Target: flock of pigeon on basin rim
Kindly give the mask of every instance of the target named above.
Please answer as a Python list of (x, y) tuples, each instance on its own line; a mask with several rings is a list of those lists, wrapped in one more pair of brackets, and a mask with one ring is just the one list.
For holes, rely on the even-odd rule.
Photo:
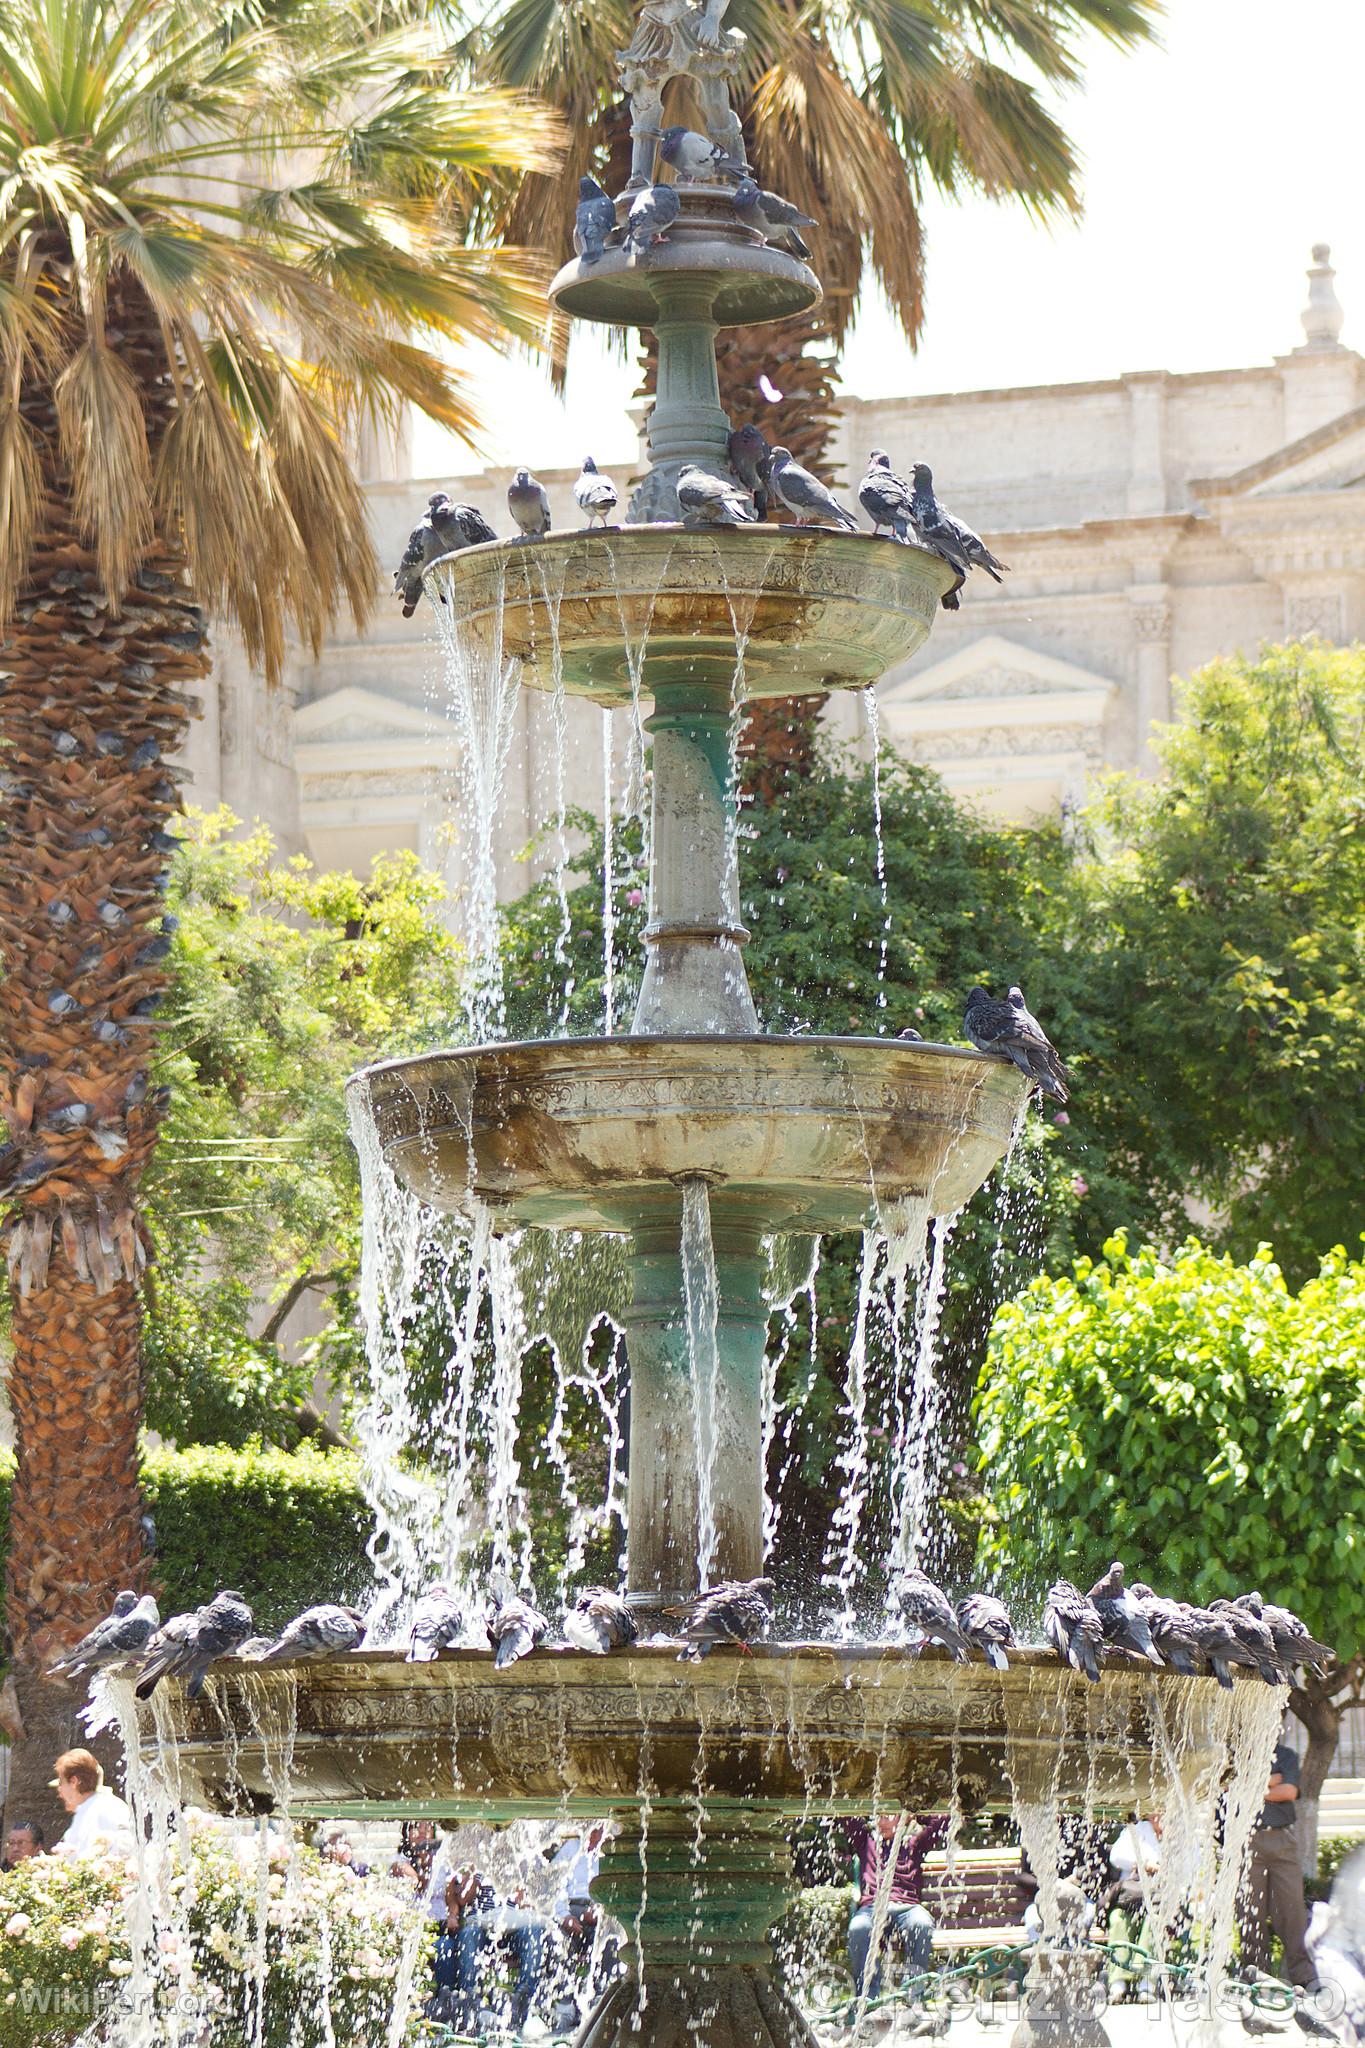
[[(1195, 1677), (1205, 1668), (1228, 1690), (1237, 1666), (1273, 1685), (1290, 1684), (1302, 1667), (1324, 1668), (1331, 1653), (1294, 1614), (1252, 1592), (1201, 1607), (1156, 1595), (1147, 1584), (1125, 1585), (1124, 1566), (1117, 1560), (1086, 1594), (1065, 1578), (1051, 1586), (1044, 1609), (1043, 1635), (1064, 1663), (1097, 1684), (1105, 1657), (1140, 1661)], [(227, 1656), (259, 1666), (327, 1660), (361, 1648), (366, 1624), (359, 1610), (329, 1603), (309, 1607), (272, 1638), (255, 1635), (252, 1611), (240, 1594), (225, 1589), (200, 1608), (161, 1623), (154, 1596), (121, 1592), (112, 1613), (52, 1668), (52, 1677), (94, 1679), (116, 1668), (135, 1676), (137, 1697), (147, 1699), (164, 1676), (177, 1676), (195, 1698), (214, 1664)], [(604, 1655), (640, 1641), (638, 1620), (622, 1595), (602, 1586), (587, 1587), (566, 1607), (557, 1637), (546, 1617), (517, 1595), (479, 1613), (438, 1583), (417, 1601), (409, 1626), (406, 1661), (431, 1662), (446, 1648), (491, 1649), (496, 1669), (504, 1668), (551, 1640), (588, 1654)], [(920, 1646), (934, 1641), (965, 1665), (978, 1650), (997, 1671), (1007, 1669), (1010, 1650), (1019, 1646), (1007, 1607), (993, 1595), (973, 1591), (954, 1603), (923, 1571), (913, 1568), (896, 1574), (891, 1587), (893, 1605)], [(679, 1629), (645, 1639), (652, 1646), (679, 1647), (680, 1660), (698, 1661), (719, 1645), (749, 1646), (765, 1639), (773, 1621), (770, 1578), (717, 1585), (663, 1612)]]
[[(787, 512), (795, 523), (859, 531), (856, 518), (816, 476), (795, 461), (785, 446), (771, 447), (758, 427), (746, 424), (728, 435), (730, 475), (721, 477), (695, 464), (685, 464), (678, 474), (676, 490), (685, 530), (713, 530), (758, 524), (775, 508)], [(914, 463), (911, 482), (895, 472), (885, 451), (873, 450), (858, 496), (876, 535), (886, 534), (895, 544), (924, 546), (950, 564), (957, 579), (941, 600), (944, 609), (959, 609), (958, 591), (972, 568), (982, 568), (998, 583), (1007, 569), (974, 531), (939, 503), (928, 464)], [(423, 590), (423, 571), (439, 557), (500, 538), (481, 512), (442, 493), (435, 493), (410, 536), (393, 578), (405, 618), (413, 615)], [(516, 470), (506, 495), (518, 540), (540, 539), (551, 531), (551, 504), (544, 486), (525, 466)], [(588, 456), (573, 489), (588, 530), (598, 525), (605, 531), (620, 501), (617, 487)]]

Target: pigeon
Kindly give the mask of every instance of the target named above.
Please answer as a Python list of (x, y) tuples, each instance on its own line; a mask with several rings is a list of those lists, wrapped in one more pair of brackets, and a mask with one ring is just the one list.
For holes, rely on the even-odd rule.
[(602, 186), (591, 176), (584, 175), (579, 178), (579, 198), (575, 213), (573, 247), (583, 262), (589, 264), (597, 262), (605, 252), (607, 237), (614, 231), (616, 223), (615, 205)]
[(1186, 1606), (1184, 1610), (1185, 1626), (1195, 1646), (1207, 1662), (1219, 1685), (1231, 1691), (1234, 1681), (1231, 1668), (1234, 1664), (1245, 1667), (1257, 1668), (1257, 1655), (1241, 1642), (1225, 1615), (1195, 1606)]
[(613, 1648), (629, 1646), (637, 1640), (638, 1628), (635, 1618), (625, 1600), (614, 1591), (596, 1585), (579, 1593), (572, 1608), (565, 1611), (563, 1633), (572, 1646), (590, 1654), (605, 1655)]
[(736, 1643), (747, 1655), (750, 1643), (762, 1636), (772, 1623), (771, 1595), (773, 1580), (761, 1577), (745, 1582), (728, 1582), (702, 1591), (689, 1600), (664, 1610), (667, 1617), (683, 1619), (685, 1646), (678, 1661), (701, 1661), (717, 1644)]
[(548, 496), (544, 488), (525, 466), (517, 469), (507, 493), (508, 506), (523, 538), (538, 537), (551, 531), (550, 507)]
[(994, 556), (974, 530), (946, 510), (938, 501), (934, 491), (932, 472), (928, 464), (916, 463), (912, 471), (914, 483), (911, 512), (922, 542), (948, 562), (958, 573), (959, 583), (942, 601), (945, 609), (958, 609), (957, 591), (972, 567), (983, 567), (998, 584), (1009, 567)]
[(188, 1616), (177, 1616), (148, 1643), (146, 1660), (135, 1691), (139, 1700), (149, 1698), (164, 1675), (172, 1674), (185, 1678), (187, 1696), (198, 1698), (211, 1665), (220, 1658), (231, 1654), (254, 1633), (251, 1610), (239, 1593), (224, 1589)]
[(637, 261), (640, 254), (664, 239), (668, 230), (677, 218), (681, 206), (676, 187), (665, 185), (653, 185), (639, 193), (629, 209), (624, 238), (632, 262)]
[(747, 165), (704, 135), (679, 124), (665, 128), (658, 146), (658, 158), (671, 167), (684, 182), (692, 182), (711, 177), (744, 177)]
[(736, 213), (744, 224), (760, 231), (770, 245), (803, 261), (809, 261), (813, 253), (799, 232), (800, 227), (816, 225), (813, 219), (776, 194), (762, 189), (752, 177), (743, 176), (734, 190), (732, 202)]
[(451, 1646), (464, 1631), (464, 1613), (446, 1586), (438, 1583), (419, 1599), (413, 1611), (406, 1661), (415, 1662), (433, 1661), (440, 1651)]
[(755, 523), (756, 513), (733, 482), (718, 477), (694, 464), (685, 464), (679, 472), (676, 489), (685, 524), (692, 527)]
[(1058, 1579), (1049, 1590), (1044, 1613), (1044, 1631), (1049, 1641), (1063, 1660), (1094, 1684), (1100, 1679), (1099, 1658), (1104, 1640), (1101, 1618), (1090, 1600), (1070, 1581)]
[(1008, 1669), (1007, 1648), (1015, 1645), (1015, 1637), (1010, 1617), (1003, 1603), (992, 1596), (984, 1594), (970, 1594), (958, 1602), (956, 1612), (958, 1624), (966, 1638), (981, 1649), (988, 1662), (1001, 1671)]
[(1189, 1608), (1183, 1603), (1157, 1596), (1151, 1587), (1142, 1582), (1136, 1582), (1130, 1589), (1130, 1598), (1138, 1604), (1155, 1646), (1165, 1664), (1186, 1676), (1198, 1675), (1195, 1654), (1199, 1647), (1192, 1629)]
[(1064, 1105), (1069, 1101), (1069, 1075), (1040, 1025), (1028, 1009), (1019, 986), (1011, 986), (1006, 1003), (992, 998), (984, 987), (977, 985), (969, 994), (963, 1020), (964, 1035), (981, 1051), (1005, 1053), (1039, 1090)]
[(852, 514), (838, 504), (831, 491), (808, 471), (794, 461), (788, 449), (780, 446), (771, 450), (769, 484), (778, 501), (794, 515), (798, 524), (836, 524), (857, 532), (857, 523)]
[(290, 1661), (318, 1661), (356, 1649), (363, 1638), (365, 1626), (362, 1615), (352, 1608), (331, 1604), (319, 1604), (306, 1609), (295, 1618), (258, 1654), (256, 1661), (265, 1664)]
[(1333, 1883), (1329, 1903), (1314, 1907), (1307, 1935), (1307, 1945), (1319, 1986), (1333, 1995), (1332, 2008), (1339, 2014), (1347, 2040), (1365, 2044), (1365, 1854), (1358, 1850), (1340, 1868)]
[(115, 1599), (111, 1613), (50, 1668), (49, 1677), (65, 1678), (100, 1670), (144, 1649), (161, 1623), (156, 1601), (150, 1593), (140, 1597), (132, 1590), (123, 1590)]
[(549, 1632), (549, 1623), (540, 1613), (520, 1598), (512, 1597), (500, 1606), (490, 1625), (490, 1633), (493, 1639), (495, 1668), (502, 1669), (526, 1656)]
[(1210, 1612), (1224, 1619), (1243, 1649), (1250, 1652), (1256, 1668), (1265, 1683), (1277, 1686), (1286, 1682), (1284, 1674), (1277, 1664), (1274, 1639), (1267, 1625), (1257, 1616), (1229, 1600), (1219, 1598), (1210, 1603)]
[(1089, 1591), (1088, 1597), (1099, 1615), (1105, 1642), (1142, 1658), (1160, 1668), (1163, 1660), (1156, 1648), (1141, 1605), (1124, 1585), (1124, 1566), (1117, 1559)]
[(1254, 1591), (1238, 1597), (1234, 1604), (1262, 1621), (1270, 1632), (1277, 1657), (1287, 1665), (1307, 1665), (1321, 1673), (1335, 1656), (1331, 1648), (1313, 1638), (1300, 1618), (1285, 1608), (1264, 1601), (1259, 1592)]
[(925, 1043), (923, 1035), (915, 1026), (905, 1026), (897, 1034), (898, 1039), (905, 1042), (918, 1043)]
[(437, 493), (429, 500), (429, 514), (433, 528), (445, 552), (454, 552), (469, 546), (495, 541), (498, 535), (475, 507), (454, 502), (446, 493)]
[(926, 1641), (936, 1641), (948, 1648), (955, 1663), (970, 1662), (970, 1642), (960, 1626), (948, 1597), (919, 1569), (914, 1568), (899, 1575), (893, 1590), (903, 1616)]
[(875, 533), (889, 529), (893, 539), (907, 546), (913, 542), (914, 534), (910, 511), (911, 493), (909, 485), (892, 470), (889, 458), (884, 451), (872, 450), (869, 456), (869, 467), (859, 490), (859, 503), (872, 520)]
[(573, 487), (575, 500), (590, 526), (599, 518), (604, 528), (618, 504), (618, 492), (612, 480), (599, 472), (592, 456), (586, 456), (583, 462), (582, 470)]
[(437, 531), (433, 516), (433, 508), (445, 498), (443, 493), (430, 499), (428, 508), (410, 534), (398, 567), (394, 570), (394, 590), (402, 598), (402, 617), (409, 618), (414, 614), (423, 591), (422, 572), (425, 566), (450, 549)]
[(728, 441), (728, 456), (734, 474), (752, 494), (756, 516), (761, 521), (766, 519), (769, 510), (768, 467), (770, 452), (766, 438), (757, 426), (746, 424), (730, 433)]

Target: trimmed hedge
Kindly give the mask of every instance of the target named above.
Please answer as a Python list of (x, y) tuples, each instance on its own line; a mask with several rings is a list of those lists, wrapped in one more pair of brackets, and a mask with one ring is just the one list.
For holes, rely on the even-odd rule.
[[(199, 1446), (180, 1450), (161, 1449), (145, 1453), (142, 1474), (146, 1504), (156, 1529), (156, 1566), (164, 1612), (183, 1610), (209, 1599), (221, 1586), (236, 1588), (250, 1601), (259, 1627), (267, 1631), (315, 1600), (364, 1598), (373, 1576), (365, 1548), (374, 1524), (360, 1488), (358, 1460), (347, 1452)], [(0, 1553), (6, 1548), (14, 1457), (0, 1453)]]

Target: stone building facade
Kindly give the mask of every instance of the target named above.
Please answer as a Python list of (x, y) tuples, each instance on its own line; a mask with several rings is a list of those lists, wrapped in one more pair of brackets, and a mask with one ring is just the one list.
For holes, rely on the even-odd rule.
[[(1150, 726), (1173, 715), (1171, 679), (1213, 657), (1286, 636), (1365, 637), (1365, 359), (1345, 345), (1327, 248), (1315, 248), (1301, 342), (1268, 366), (1177, 375), (1154, 370), (1091, 383), (843, 402), (837, 455), (843, 477), (855, 488), (870, 447), (887, 448), (897, 468), (928, 459), (944, 500), (985, 534), (1012, 571), (999, 588), (977, 574), (958, 614), (940, 614), (928, 647), (880, 686), (879, 725), (889, 742), (934, 766), (956, 792), (1001, 819), (1024, 819), (1083, 799), (1091, 776), (1106, 768), (1150, 769)], [(365, 637), (339, 630), (316, 662), (297, 654), (281, 689), (269, 693), (230, 645), (221, 656), (188, 750), (192, 800), (268, 821), (285, 847), (306, 849), (322, 864), (366, 869), (376, 851), (409, 846), (458, 883), (464, 863), (451, 767), (458, 746), (438, 648), (429, 630), (385, 602)], [(536, 869), (517, 858), (557, 806), (556, 740), (548, 705), (529, 690), (519, 702), (497, 845), (500, 888), (514, 893)], [(381, 558), (394, 561), (430, 489), (445, 487), (499, 518), (506, 478), (490, 472), (428, 482), (411, 478), (400, 447), (367, 492)], [(600, 808), (606, 762), (602, 713), (571, 702), (562, 788), (568, 803)], [(557, 524), (578, 525), (569, 472), (545, 472)], [(862, 707), (853, 698), (833, 704), (828, 714), (848, 736), (861, 737)], [(607, 742), (618, 784), (628, 747), (624, 729)]]

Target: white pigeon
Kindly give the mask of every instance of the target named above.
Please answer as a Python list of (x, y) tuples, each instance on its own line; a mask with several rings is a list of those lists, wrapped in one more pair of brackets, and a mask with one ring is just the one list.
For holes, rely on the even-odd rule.
[(599, 472), (593, 458), (587, 455), (584, 459), (581, 472), (573, 487), (574, 499), (585, 516), (589, 529), (599, 518), (604, 529), (618, 504), (618, 491), (613, 481)]

